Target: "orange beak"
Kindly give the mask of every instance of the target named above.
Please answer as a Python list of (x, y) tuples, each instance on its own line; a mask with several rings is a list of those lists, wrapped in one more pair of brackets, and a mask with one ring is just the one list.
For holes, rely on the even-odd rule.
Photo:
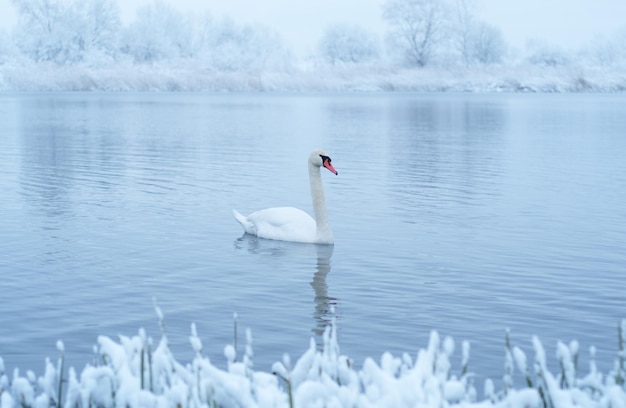
[(328, 159), (327, 159), (323, 161), (323, 166), (336, 175), (338, 175), (338, 173), (334, 168)]

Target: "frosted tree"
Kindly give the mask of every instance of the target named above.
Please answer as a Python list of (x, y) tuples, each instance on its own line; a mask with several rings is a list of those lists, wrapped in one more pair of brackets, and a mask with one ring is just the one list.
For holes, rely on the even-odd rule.
[(204, 59), (213, 42), (213, 36), (215, 23), (211, 13), (205, 13), (205, 14), (194, 17), (192, 21), (193, 26), (191, 43), (192, 53), (200, 60)]
[(78, 29), (77, 33), (79, 49), (82, 55), (82, 60), (89, 60), (94, 63), (100, 63), (114, 58), (118, 52), (121, 28), (120, 11), (116, 0), (75, 0), (75, 12), (78, 18)]
[(485, 64), (501, 62), (503, 59), (507, 49), (507, 45), (501, 32), (498, 28), (492, 25), (478, 19), (477, 15), (478, 5), (476, 0), (455, 0), (454, 6), (450, 21), (449, 20), (452, 45), (464, 64), (479, 63)]
[(380, 49), (376, 36), (360, 27), (342, 24), (338, 24), (328, 28), (321, 39), (319, 45), (319, 50), (322, 57), (330, 64), (343, 63), (359, 63), (370, 62), (378, 59), (380, 55)]
[(77, 19), (69, 3), (56, 0), (11, 0), (19, 13), (19, 20), (15, 30), (16, 43), (24, 54), (37, 61), (53, 61), (59, 63), (71, 62), (78, 59), (78, 46), (76, 38), (77, 29), (76, 25)]
[(136, 62), (145, 62), (150, 63), (165, 60), (188, 58), (192, 57), (192, 36), (191, 25), (188, 19), (175, 9), (162, 1), (158, 0), (139, 8), (135, 21), (129, 26), (124, 35), (122, 47), (123, 51), (133, 57)]
[(71, 1), (49, 0), (11, 0), (19, 12), (19, 20), (15, 33), (16, 42), (24, 54), (37, 61), (51, 61), (62, 64), (84, 61), (87, 55), (97, 53), (114, 54), (117, 46), (117, 36), (120, 25), (119, 11), (114, 0), (79, 0)]
[(202, 47), (199, 51), (201, 62), (207, 67), (222, 71), (256, 71), (267, 69), (281, 70), (287, 68), (291, 65), (292, 57), (291, 52), (285, 47), (281, 38), (277, 33), (262, 25), (239, 25), (229, 18), (225, 18), (219, 22), (205, 21), (200, 35)]
[[(592, 64), (599, 67), (606, 68), (616, 64), (620, 58), (620, 48), (619, 46), (620, 42), (617, 38), (613, 39), (600, 35), (595, 35), (581, 53), (583, 58)], [(626, 44), (626, 42), (622, 42), (622, 44)]]
[(541, 40), (531, 40), (526, 44), (528, 62), (535, 65), (554, 66), (560, 66), (569, 64), (570, 57), (568, 57), (567, 53), (558, 47)]
[(501, 62), (506, 52), (507, 46), (501, 31), (497, 28), (489, 24), (482, 22), (478, 22), (473, 27), (470, 33), (468, 44), (469, 44), (468, 50), (472, 59), (480, 63), (487, 64)]
[(438, 41), (441, 37), (444, 23), (444, 4), (439, 0), (387, 0), (383, 7), (383, 16), (390, 26), (390, 42), (392, 47), (399, 50), (408, 64), (415, 66), (422, 67), (428, 64), (432, 56)]
[(465, 64), (469, 64), (472, 59), (471, 43), (472, 31), (476, 22), (476, 0), (455, 0), (454, 5), (454, 10), (452, 19), (453, 45), (460, 55)]

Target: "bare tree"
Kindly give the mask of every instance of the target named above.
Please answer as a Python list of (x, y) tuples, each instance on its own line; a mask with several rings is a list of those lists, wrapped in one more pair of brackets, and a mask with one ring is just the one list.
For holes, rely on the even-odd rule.
[(383, 17), (390, 25), (390, 37), (393, 43), (398, 46), (409, 64), (421, 67), (427, 65), (433, 53), (436, 44), (439, 39), (441, 29), (443, 25), (443, 18), (444, 12), (441, 0), (387, 0), (383, 7)]

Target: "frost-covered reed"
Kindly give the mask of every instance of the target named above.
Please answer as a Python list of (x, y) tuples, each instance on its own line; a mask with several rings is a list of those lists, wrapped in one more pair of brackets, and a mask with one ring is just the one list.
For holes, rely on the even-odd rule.
[(571, 92), (626, 92), (626, 78), (623, 66), (602, 69), (592, 66), (570, 66), (560, 67), (525, 65), (514, 66), (440, 67), (414, 69), (395, 66), (358, 64), (328, 67), (297, 67), (281, 70), (223, 71), (205, 69), (192, 64), (176, 63), (145, 65), (121, 63), (108, 66), (72, 65), (68, 66), (34, 62), (27, 64), (0, 64), (0, 91), (191, 91), (228, 92), (454, 92), (539, 92), (548, 93)]
[[(224, 350), (227, 363), (225, 368), (218, 368), (203, 354), (203, 345), (195, 326), (191, 325), (190, 343), (195, 353), (193, 360), (184, 364), (176, 360), (169, 347), (162, 312), (156, 307), (162, 333), (158, 345), (153, 349), (152, 342), (143, 329), (134, 337), (121, 336), (117, 341), (100, 335), (95, 350), (98, 357), (78, 374), (74, 368), (64, 371), (64, 348), (61, 342), (56, 343), (61, 356), (56, 367), (47, 359), (44, 374), (38, 378), (31, 370), (23, 376), (17, 368), (11, 376), (4, 372), (4, 364), (0, 358), (0, 407), (233, 407), (513, 407), (626, 407), (626, 381), (626, 319), (618, 326), (618, 354), (613, 368), (605, 375), (599, 372), (595, 363), (594, 348), (590, 353), (588, 373), (580, 374), (578, 342), (558, 343), (556, 353), (561, 370), (555, 375), (548, 370), (545, 350), (537, 336), (532, 339), (534, 358), (531, 364), (522, 348), (511, 345), (508, 333), (505, 342), (505, 371), (502, 389), (497, 389), (492, 379), (485, 380), (483, 395), (479, 396), (469, 362), (470, 344), (462, 342), (461, 370), (453, 369), (454, 340), (449, 337), (441, 338), (437, 332), (432, 332), (427, 346), (414, 357), (407, 353), (398, 358), (384, 352), (379, 363), (368, 357), (358, 369), (349, 358), (340, 353), (335, 321), (325, 329), (321, 350), (312, 339), (308, 349), (293, 365), (288, 355), (273, 365), (272, 372), (254, 371), (251, 331), (247, 329), (245, 351), (239, 359), (234, 345), (227, 345)], [(517, 371), (521, 378), (515, 383)]]

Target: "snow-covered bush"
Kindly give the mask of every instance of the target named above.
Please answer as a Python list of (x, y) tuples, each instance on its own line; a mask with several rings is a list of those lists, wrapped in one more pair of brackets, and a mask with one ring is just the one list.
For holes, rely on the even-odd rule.
[[(72, 368), (65, 372), (63, 366), (63, 344), (57, 343), (62, 355), (56, 367), (47, 360), (45, 372), (39, 379), (29, 370), (24, 377), (17, 368), (11, 376), (7, 375), (0, 357), (0, 408), (62, 406), (68, 407), (229, 407), (462, 407), (472, 408), (501, 407), (515, 408), (546, 407), (621, 407), (626, 405), (624, 340), (626, 336), (626, 320), (620, 324), (619, 344), (620, 350), (613, 370), (604, 377), (596, 368), (592, 349), (588, 375), (579, 375), (578, 343), (557, 344), (557, 356), (561, 369), (556, 376), (549, 372), (545, 350), (537, 337), (532, 338), (534, 354), (533, 370), (529, 369), (526, 354), (518, 347), (513, 347), (507, 339), (504, 387), (499, 391), (492, 380), (485, 381), (483, 397), (479, 397), (474, 384), (474, 375), (469, 369), (469, 343), (463, 342), (461, 371), (453, 370), (455, 344), (451, 337), (441, 338), (437, 332), (432, 331), (427, 347), (418, 351), (415, 357), (405, 353), (400, 358), (384, 352), (379, 363), (368, 357), (359, 370), (350, 359), (340, 353), (335, 321), (325, 329), (321, 351), (312, 339), (308, 349), (293, 365), (287, 355), (273, 366), (271, 372), (254, 371), (251, 333), (247, 330), (245, 351), (239, 361), (234, 345), (225, 346), (226, 368), (217, 368), (203, 353), (203, 345), (193, 324), (189, 340), (196, 355), (191, 362), (184, 364), (177, 361), (169, 347), (165, 331), (156, 347), (143, 330), (133, 337), (120, 336), (118, 341), (103, 336), (99, 336), (96, 350), (99, 357), (93, 364), (87, 364), (80, 374)], [(521, 384), (515, 385), (514, 378), (515, 366), (522, 375)], [(163, 328), (163, 315), (157, 307), (157, 312)]]

